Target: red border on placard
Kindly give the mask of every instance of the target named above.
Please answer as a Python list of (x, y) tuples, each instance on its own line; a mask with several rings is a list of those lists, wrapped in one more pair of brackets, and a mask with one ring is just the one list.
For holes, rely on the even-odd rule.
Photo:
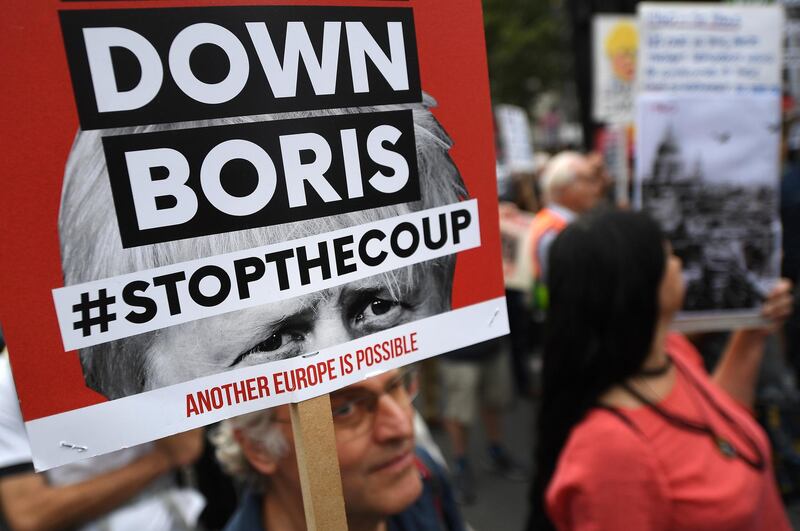
[(6, 165), (2, 189), (3, 219), (0, 243), (3, 259), (3, 273), (0, 277), (0, 314), (24, 419), (27, 421), (103, 402), (105, 398), (85, 386), (76, 351), (64, 353), (50, 290), (63, 286), (57, 227), (63, 168), (78, 126), (78, 121), (58, 18), (59, 9), (101, 9), (241, 5), (411, 6), (414, 10), (423, 89), (435, 97), (440, 105), (434, 112), (456, 143), (450, 153), (462, 174), (471, 196), (479, 199), (482, 247), (458, 255), (452, 307), (459, 308), (504, 295), (500, 258), (492, 120), (480, 0), (244, 1), (115, 0), (94, 1), (18, 0), (6, 6), (6, 15), (0, 26), (0, 45), (5, 52), (0, 59), (4, 81), (4, 111), (0, 119)]

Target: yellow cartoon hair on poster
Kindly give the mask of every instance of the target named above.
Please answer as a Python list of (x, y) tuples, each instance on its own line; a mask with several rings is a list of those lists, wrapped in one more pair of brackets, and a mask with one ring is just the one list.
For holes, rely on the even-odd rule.
[(633, 81), (636, 70), (636, 60), (638, 45), (638, 33), (634, 24), (627, 22), (619, 22), (610, 31), (605, 41), (605, 50), (610, 62), (615, 76), (620, 80), (624, 82), (629, 83)]

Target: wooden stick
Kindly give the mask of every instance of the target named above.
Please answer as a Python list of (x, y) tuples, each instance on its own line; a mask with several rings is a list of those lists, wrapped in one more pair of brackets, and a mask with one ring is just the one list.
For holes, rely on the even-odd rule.
[(347, 531), (347, 525), (332, 415), (329, 395), (325, 395), (290, 405), (290, 411), (307, 527), (308, 531)]

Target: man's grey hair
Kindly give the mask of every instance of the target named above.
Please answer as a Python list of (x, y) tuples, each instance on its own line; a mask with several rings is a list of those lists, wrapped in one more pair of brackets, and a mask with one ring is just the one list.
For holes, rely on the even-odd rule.
[[(463, 181), (449, 154), (452, 141), (430, 111), (436, 102), (426, 94), (423, 104), (399, 105), (278, 114), (78, 132), (66, 165), (59, 218), (59, 231), (64, 282), (66, 286), (256, 247), (327, 232), (457, 202), (468, 196)], [(419, 201), (308, 220), (123, 249), (117, 223), (102, 143), (104, 136), (293, 118), (394, 110), (412, 109), (421, 196)], [(147, 389), (148, 373), (147, 351), (159, 332), (154, 331), (81, 349), (80, 358), (87, 385), (111, 399), (132, 395)], [(449, 307), (455, 256), (451, 255), (380, 275), (393, 295), (400, 296), (397, 290), (410, 289), (415, 279), (434, 276)]]
[(563, 151), (556, 155), (547, 162), (540, 180), (540, 187), (546, 203), (556, 200), (559, 191), (573, 182), (574, 182), (578, 175), (578, 166), (584, 159), (583, 155), (574, 151)]
[(262, 488), (266, 478), (252, 467), (245, 455), (237, 436), (247, 439), (260, 450), (277, 459), (285, 455), (288, 449), (288, 442), (279, 426), (273, 422), (274, 410), (267, 409), (224, 420), (210, 433), (210, 440), (214, 444), (216, 457), (225, 472), (236, 479), (256, 488)]

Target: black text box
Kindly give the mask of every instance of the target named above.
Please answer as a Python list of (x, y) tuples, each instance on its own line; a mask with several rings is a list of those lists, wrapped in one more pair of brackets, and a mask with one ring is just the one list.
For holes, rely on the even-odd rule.
[[(62, 30), (82, 129), (94, 129), (301, 110), (421, 102), (419, 71), (412, 9), (406, 8), (377, 8), (286, 6), (95, 10), (65, 10), (60, 12)], [(261, 57), (275, 58), (281, 70), (285, 68), (284, 53), (288, 33), (294, 42), (310, 42), (314, 52), (307, 55), (311, 65), (315, 61), (323, 66), (313, 77), (299, 54), (297, 75), (282, 76), (290, 85), (276, 83), (278, 68), (267, 68), (273, 80), (268, 80)], [(356, 61), (350, 62), (350, 50), (362, 51), (369, 48), (369, 53), (355, 53)], [(266, 35), (273, 44), (274, 54), (268, 53)], [(194, 77), (198, 82), (175, 83), (177, 78), (186, 80)], [(296, 79), (296, 91), (291, 91), (291, 80)], [(198, 44), (207, 38), (217, 44)], [(181, 33), (180, 46), (173, 46)], [(161, 65), (153, 68), (141, 68), (145, 65)], [(170, 61), (174, 51), (174, 71)], [(192, 75), (185, 74), (187, 65)]]
[[(123, 247), (129, 247), (302, 220), (418, 200), (420, 193), (412, 110), (258, 122), (105, 137), (103, 142)], [(192, 210), (192, 194), (197, 203)], [(326, 162), (328, 148), (331, 161)]]

